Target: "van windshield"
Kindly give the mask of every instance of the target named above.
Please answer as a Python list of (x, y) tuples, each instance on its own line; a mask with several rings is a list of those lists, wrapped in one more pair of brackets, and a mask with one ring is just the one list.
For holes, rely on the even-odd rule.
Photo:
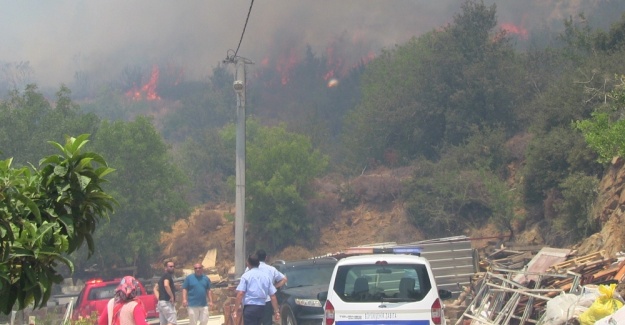
[(423, 299), (432, 288), (429, 275), (426, 266), (421, 264), (389, 264), (387, 265), (344, 265), (339, 267), (337, 271), (333, 289), (342, 300), (346, 302), (378, 302), (382, 301), (393, 302), (404, 302), (419, 301)]

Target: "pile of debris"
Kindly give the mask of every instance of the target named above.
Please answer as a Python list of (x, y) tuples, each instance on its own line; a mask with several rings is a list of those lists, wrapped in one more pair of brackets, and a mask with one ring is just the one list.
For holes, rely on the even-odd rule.
[[(576, 256), (575, 251), (568, 249), (558, 249), (546, 247), (527, 247), (519, 249), (511, 249), (502, 247), (489, 253), (480, 263), (481, 272), (477, 273), (472, 282), (456, 300), (450, 304), (451, 309), (464, 310), (457, 315), (455, 324), (562, 324), (573, 321), (577, 322), (580, 315), (586, 311), (599, 295), (597, 288), (602, 285), (621, 284), (625, 277), (625, 258), (607, 257), (605, 250), (582, 256)], [(581, 299), (572, 299), (574, 306), (563, 307), (562, 299), (567, 295), (579, 298), (585, 296), (589, 306), (580, 306)], [(614, 299), (620, 299), (619, 290), (623, 292), (624, 286), (615, 288)], [(618, 323), (625, 322), (623, 317)], [(548, 303), (552, 300), (557, 303)]]

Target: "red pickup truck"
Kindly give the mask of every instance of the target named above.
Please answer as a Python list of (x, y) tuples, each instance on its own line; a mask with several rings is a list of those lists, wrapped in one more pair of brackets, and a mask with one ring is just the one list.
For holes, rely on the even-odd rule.
[[(81, 291), (77, 297), (72, 316), (72, 319), (76, 320), (80, 317), (88, 317), (95, 312), (99, 316), (106, 306), (109, 300), (114, 297), (115, 290), (122, 279), (116, 279), (108, 281), (104, 281), (101, 279), (91, 279), (85, 283), (85, 287)], [(143, 285), (139, 283), (140, 294), (136, 297), (142, 301), (147, 313), (147, 318), (158, 318), (157, 303), (156, 297), (152, 294), (148, 293)]]

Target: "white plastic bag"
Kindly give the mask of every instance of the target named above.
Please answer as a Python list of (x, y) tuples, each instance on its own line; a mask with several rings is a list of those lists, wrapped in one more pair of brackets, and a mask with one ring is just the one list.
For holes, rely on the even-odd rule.
[(583, 285), (583, 290), (579, 301), (578, 304), (585, 307), (590, 307), (599, 296), (600, 295), (599, 290), (597, 285), (585, 285), (584, 287)]
[(562, 293), (547, 302), (544, 320), (545, 324), (551, 324), (556, 325), (565, 324), (568, 320), (575, 319), (585, 311), (588, 307), (581, 306), (579, 303), (582, 296)]

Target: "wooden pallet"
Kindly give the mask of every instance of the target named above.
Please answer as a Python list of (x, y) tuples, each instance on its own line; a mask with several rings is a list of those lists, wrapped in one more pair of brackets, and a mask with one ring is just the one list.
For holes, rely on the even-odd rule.
[(572, 268), (593, 262), (602, 261), (605, 255), (605, 249), (597, 252), (566, 261), (556, 264), (549, 268), (557, 272), (562, 272)]

